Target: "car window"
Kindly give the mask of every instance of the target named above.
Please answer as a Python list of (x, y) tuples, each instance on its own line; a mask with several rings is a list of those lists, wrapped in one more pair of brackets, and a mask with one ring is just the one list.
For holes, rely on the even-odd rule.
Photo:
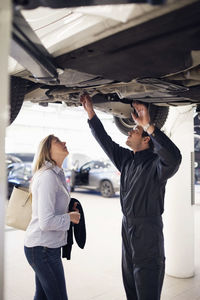
[(85, 163), (81, 168), (82, 172), (83, 171), (89, 168), (92, 169), (102, 169), (109, 168), (111, 167), (111, 163), (110, 162), (100, 161), (90, 161), (92, 162)]
[(83, 171), (89, 168), (92, 169), (94, 165), (94, 163), (93, 162), (89, 162), (85, 164), (81, 167), (82, 172)]
[(104, 163), (102, 162), (96, 162), (95, 161), (94, 166), (95, 169), (104, 168)]
[(111, 164), (109, 162), (99, 161), (95, 161), (94, 164), (94, 168), (97, 169), (106, 168), (111, 167)]

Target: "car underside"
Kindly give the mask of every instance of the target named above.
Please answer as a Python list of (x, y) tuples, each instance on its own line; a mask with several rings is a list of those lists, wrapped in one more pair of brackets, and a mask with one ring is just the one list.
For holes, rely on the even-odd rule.
[[(149, 108), (152, 122), (161, 128), (166, 120), (169, 106), (192, 105), (197, 106), (197, 113), (200, 108), (200, 8), (200, 1), (189, 1), (169, 1), (165, 5), (161, 4), (155, 7), (148, 4), (124, 4), (121, 11), (125, 14), (126, 10), (144, 6), (143, 12), (134, 18), (134, 13), (125, 20), (118, 22), (116, 20), (108, 22), (109, 18), (102, 18), (103, 22), (107, 21), (107, 32), (98, 27), (98, 31), (87, 39), (83, 32), (77, 36), (77, 40), (82, 38), (81, 42), (74, 41), (73, 34), (67, 41), (67, 46), (47, 49), (41, 42), (38, 33), (31, 28), (25, 18), (19, 10), (14, 9), (13, 35), (11, 47), (11, 55), (23, 68), (11, 72), (11, 122), (14, 120), (19, 111), (24, 100), (38, 103), (42, 105), (47, 105), (52, 102), (57, 103), (64, 102), (68, 106), (80, 106), (80, 95), (85, 92), (90, 95), (96, 109), (113, 115), (116, 123), (120, 131), (126, 134), (134, 124), (131, 115), (133, 101), (140, 101), (147, 104)], [(113, 15), (117, 6), (113, 5)], [(69, 46), (70, 40), (73, 45)], [(90, 27), (94, 30), (94, 25)]]

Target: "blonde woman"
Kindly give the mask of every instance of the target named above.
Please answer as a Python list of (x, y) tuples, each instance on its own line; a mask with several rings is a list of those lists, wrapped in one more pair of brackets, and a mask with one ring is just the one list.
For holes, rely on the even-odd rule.
[(61, 141), (53, 135), (49, 135), (41, 141), (38, 153), (38, 157), (35, 163), (34, 174), (31, 186), (32, 198), (32, 218), (25, 235), (25, 254), (28, 261), (35, 273), (35, 280), (36, 288), (34, 300), (41, 300), (45, 299), (52, 300), (68, 300), (64, 273), (61, 257), (61, 247), (67, 244), (67, 237), (71, 222), (78, 224), (80, 219), (80, 213), (76, 211), (72, 212), (68, 212), (68, 208), (70, 199), (63, 170), (61, 168), (63, 161), (68, 154), (66, 143)]

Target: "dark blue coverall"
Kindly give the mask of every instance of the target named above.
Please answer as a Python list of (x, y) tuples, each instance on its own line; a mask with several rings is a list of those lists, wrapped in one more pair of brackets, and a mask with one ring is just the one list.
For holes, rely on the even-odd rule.
[(134, 152), (120, 146), (112, 140), (105, 130), (102, 124), (96, 115), (92, 119), (88, 121), (93, 134), (95, 138), (108, 156), (121, 173), (120, 198), (123, 215), (122, 226), (122, 268), (123, 282), (128, 300), (159, 300), (163, 283), (165, 267), (165, 260), (162, 215), (164, 208), (164, 202), (165, 186), (168, 178), (174, 175), (178, 169), (181, 162), (181, 155), (179, 150), (167, 136), (156, 127), (154, 131), (150, 136), (154, 145), (154, 152), (149, 149), (134, 153)]

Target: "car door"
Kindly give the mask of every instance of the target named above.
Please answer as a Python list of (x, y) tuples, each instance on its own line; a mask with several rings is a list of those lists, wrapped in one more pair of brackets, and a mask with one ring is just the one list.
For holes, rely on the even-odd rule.
[(85, 163), (80, 169), (80, 170), (75, 172), (75, 185), (78, 186), (88, 186), (89, 184), (89, 174), (91, 169), (93, 168), (94, 163), (93, 161), (91, 162)]
[(93, 167), (91, 169), (89, 173), (89, 184), (91, 188), (98, 188), (99, 186), (100, 181), (102, 177), (102, 175), (104, 172), (105, 164), (101, 161), (94, 161)]

